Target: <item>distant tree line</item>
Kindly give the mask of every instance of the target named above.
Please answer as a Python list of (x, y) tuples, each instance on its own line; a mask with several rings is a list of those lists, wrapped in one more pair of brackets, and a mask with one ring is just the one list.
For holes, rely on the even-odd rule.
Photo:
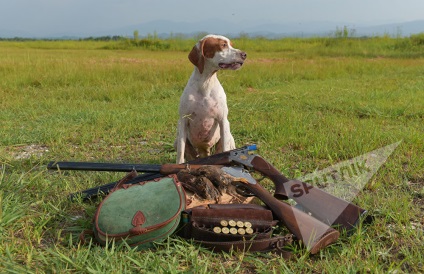
[(5, 38), (0, 37), (0, 41), (63, 41), (67, 40), (86, 41), (117, 41), (129, 39), (127, 37), (114, 35), (116, 36), (103, 36), (97, 37), (77, 38), (68, 37), (48, 38), (25, 38), (21, 37)]
[(116, 36), (108, 36), (92, 37), (82, 38), (78, 39), (81, 41), (116, 41), (125, 40), (129, 38), (123, 36), (119, 36), (115, 35)]
[[(28, 38), (20, 37), (6, 38), (0, 37), (0, 41), (15, 41), (19, 42), (32, 41), (64, 41), (68, 40), (81, 41), (115, 41), (124, 43), (129, 46), (158, 49), (167, 49), (171, 46), (164, 41), (171, 39), (179, 39), (200, 38), (207, 34), (202, 32), (193, 35), (175, 34), (171, 33), (168, 38), (160, 38), (157, 33), (149, 34), (144, 38), (139, 38), (139, 33), (136, 29), (133, 34), (133, 37), (122, 36), (118, 35), (110, 36), (88, 37), (84, 38), (68, 37), (44, 38)], [(356, 37), (356, 29), (349, 29), (346, 25), (342, 28), (337, 27), (336, 31), (330, 34), (328, 38), (345, 39), (355, 39), (374, 38), (369, 36)], [(424, 46), (424, 32), (413, 34), (407, 39), (412, 45), (419, 46)], [(262, 39), (268, 39), (267, 37), (255, 36), (251, 36), (246, 33), (240, 33), (238, 39), (253, 39), (257, 38)], [(401, 38), (398, 34), (396, 38)], [(388, 37), (387, 33), (384, 37)]]

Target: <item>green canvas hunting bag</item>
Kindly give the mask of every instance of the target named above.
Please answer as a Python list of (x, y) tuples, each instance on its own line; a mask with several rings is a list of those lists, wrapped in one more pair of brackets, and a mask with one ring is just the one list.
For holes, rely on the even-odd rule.
[(137, 173), (134, 171), (121, 180), (109, 195), (108, 194), (98, 207), (94, 217), (94, 237), (101, 245), (105, 245), (107, 241), (113, 240), (117, 243), (124, 241), (131, 246), (136, 246), (140, 249), (150, 248), (154, 246), (153, 243), (162, 241), (174, 232), (180, 223), (181, 213), (185, 208), (186, 202), (185, 193), (176, 176), (172, 175), (151, 181), (141, 182), (137, 184), (125, 185), (125, 182), (134, 177)]

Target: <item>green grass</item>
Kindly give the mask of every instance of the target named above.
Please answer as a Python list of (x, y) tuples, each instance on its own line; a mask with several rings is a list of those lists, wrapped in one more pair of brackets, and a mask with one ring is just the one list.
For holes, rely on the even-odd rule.
[(252, 142), (259, 145), (261, 155), (289, 177), (296, 177), (402, 140), (401, 144), (355, 200), (358, 205), (369, 210), (376, 218), (375, 223), (360, 228), (350, 237), (343, 235), (338, 243), (313, 256), (297, 250), (293, 261), (285, 261), (274, 254), (214, 254), (188, 242), (173, 237), (154, 251), (137, 252), (124, 245), (104, 249), (94, 245), (79, 245), (77, 238), (82, 229), (90, 229), (96, 203), (70, 202), (67, 194), (120, 179), (124, 174), (93, 172), (47, 172), (45, 165), (52, 160), (63, 160), (162, 163), (174, 162), (176, 156), (172, 146), (176, 133), (179, 97), (193, 69), (186, 57), (195, 40), (168, 40), (169, 47), (166, 51), (141, 49), (121, 42), (58, 41), (0, 42), (0, 210), (0, 272), (25, 273), (60, 273), (68, 271), (77, 273), (176, 272), (210, 273), (290, 272), (297, 273), (360, 273), (417, 272), (424, 271), (423, 261), (424, 129), (424, 49), (418, 36), (409, 38), (338, 39), (334, 38), (288, 39), (272, 40), (242, 38), (234, 41), (235, 46), (246, 51), (249, 56), (242, 71), (219, 71), (219, 78), (227, 93), (231, 127), (238, 147)]

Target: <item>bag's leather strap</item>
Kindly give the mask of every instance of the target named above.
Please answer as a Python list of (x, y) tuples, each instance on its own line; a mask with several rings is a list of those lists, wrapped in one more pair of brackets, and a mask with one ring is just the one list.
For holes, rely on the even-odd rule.
[(85, 244), (87, 243), (86, 236), (89, 235), (91, 240), (92, 239), (94, 238), (94, 234), (93, 230), (84, 230), (80, 233), (79, 238), (79, 240), (81, 244)]
[(255, 204), (210, 204), (203, 206), (211, 209), (251, 209), (262, 210), (266, 210), (267, 208), (261, 205)]
[(126, 188), (124, 186), (124, 184), (132, 179), (133, 179), (137, 176), (137, 172), (134, 170), (126, 174), (126, 176), (121, 179), (116, 185), (113, 189), (112, 191), (122, 188)]
[(224, 242), (206, 241), (198, 241), (194, 240), (193, 242), (200, 244), (205, 247), (214, 251), (223, 251), (227, 252), (232, 250), (236, 251), (263, 252), (267, 252), (271, 251), (276, 253), (280, 255), (286, 259), (290, 259), (292, 253), (282, 249), (291, 242), (291, 238), (284, 236), (275, 236), (277, 237), (266, 238), (266, 239), (243, 241), (228, 241)]

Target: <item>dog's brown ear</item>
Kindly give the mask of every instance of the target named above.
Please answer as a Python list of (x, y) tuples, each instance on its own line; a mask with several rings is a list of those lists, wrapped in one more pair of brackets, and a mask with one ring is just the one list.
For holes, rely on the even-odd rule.
[(200, 49), (198, 49), (195, 45), (189, 54), (188, 57), (192, 64), (196, 66), (201, 74), (203, 73), (204, 67), (203, 45), (203, 40), (200, 44)]

